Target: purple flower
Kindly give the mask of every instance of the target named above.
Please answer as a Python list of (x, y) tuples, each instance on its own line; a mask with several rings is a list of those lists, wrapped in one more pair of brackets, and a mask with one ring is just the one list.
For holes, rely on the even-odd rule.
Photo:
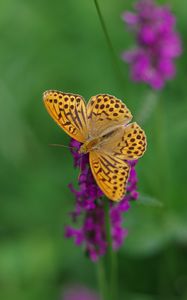
[(63, 296), (62, 300), (99, 300), (99, 296), (94, 292), (90, 290), (87, 288), (80, 286), (74, 286), (65, 290), (64, 294), (63, 292)]
[(141, 0), (135, 4), (136, 13), (126, 12), (123, 15), (123, 19), (130, 29), (135, 35), (137, 46), (135, 49), (129, 51), (125, 51), (122, 56), (123, 60), (124, 60), (131, 65), (131, 76), (134, 81), (147, 83), (154, 89), (162, 89), (166, 80), (172, 79), (175, 75), (176, 71), (175, 69), (174, 58), (180, 55), (182, 51), (180, 36), (175, 30), (175, 18), (168, 7), (164, 6), (157, 6), (153, 0)]
[[(97, 185), (94, 179), (89, 166), (88, 154), (82, 156), (78, 151), (80, 147), (80, 143), (72, 139), (71, 142), (71, 147), (74, 147), (71, 151), (74, 158), (74, 164), (76, 167), (80, 166), (81, 172), (79, 179), (79, 190), (75, 190), (71, 184), (69, 186), (76, 198), (75, 210), (70, 214), (74, 223), (77, 223), (79, 219), (83, 220), (82, 227), (76, 228), (69, 226), (66, 227), (65, 236), (68, 238), (73, 237), (76, 245), (83, 245), (88, 257), (93, 261), (97, 261), (99, 257), (105, 254), (107, 249), (107, 245), (105, 229), (104, 202), (110, 200), (102, 199), (103, 193)], [(129, 201), (138, 199), (137, 186), (137, 180), (135, 168), (136, 161), (129, 161), (131, 168), (127, 189), (127, 195), (118, 203), (110, 202), (110, 210), (111, 232), (113, 244), (113, 249), (116, 250), (122, 245), (127, 234), (127, 230), (122, 225), (123, 217), (122, 219), (123, 212), (126, 212), (130, 208)]]

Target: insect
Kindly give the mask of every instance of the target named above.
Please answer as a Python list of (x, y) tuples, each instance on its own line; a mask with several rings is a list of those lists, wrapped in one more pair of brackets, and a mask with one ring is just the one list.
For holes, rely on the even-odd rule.
[(119, 201), (125, 196), (130, 169), (128, 160), (134, 160), (139, 158), (144, 154), (146, 147), (146, 137), (144, 132), (136, 122), (128, 124), (132, 118), (131, 112), (127, 108), (123, 102), (114, 96), (107, 94), (101, 94), (91, 97), (87, 105), (81, 95), (68, 93), (53, 90), (49, 90), (43, 93), (44, 104), (48, 112), (54, 120), (69, 136), (82, 143), (79, 152), (84, 154), (89, 153), (89, 161), (92, 173), (99, 187), (108, 198), (114, 201)]

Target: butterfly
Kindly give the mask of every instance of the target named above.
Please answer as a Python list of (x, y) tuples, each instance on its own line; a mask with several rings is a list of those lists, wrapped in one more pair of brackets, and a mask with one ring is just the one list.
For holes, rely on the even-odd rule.
[(119, 201), (123, 198), (126, 193), (126, 188), (130, 171), (128, 160), (135, 160), (141, 157), (144, 153), (146, 149), (146, 136), (144, 132), (136, 122), (128, 124), (132, 118), (132, 114), (122, 101), (111, 95), (107, 94), (100, 94), (91, 97), (87, 105), (82, 96), (76, 94), (66, 93), (54, 90), (49, 90), (43, 93), (44, 104), (49, 114), (60, 127), (72, 138), (82, 143), (79, 152), (84, 154), (89, 153), (89, 161), (91, 170), (96, 181), (101, 190), (110, 200)]

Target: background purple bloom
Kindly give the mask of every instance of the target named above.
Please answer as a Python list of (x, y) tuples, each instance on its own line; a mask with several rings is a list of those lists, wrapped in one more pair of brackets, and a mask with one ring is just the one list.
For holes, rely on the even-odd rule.
[(73, 286), (65, 290), (65, 292), (63, 294), (62, 300), (98, 300), (100, 299), (98, 295), (94, 292), (91, 290), (82, 286)]
[(174, 58), (181, 54), (181, 41), (179, 35), (175, 30), (175, 18), (168, 7), (164, 6), (157, 6), (153, 0), (141, 0), (135, 4), (135, 13), (127, 12), (123, 13), (123, 19), (130, 29), (135, 35), (137, 46), (135, 49), (123, 52), (123, 59), (131, 65), (131, 75), (133, 80), (139, 82), (146, 82), (154, 89), (162, 89), (166, 80), (172, 79), (175, 75), (176, 71), (174, 62)]
[[(75, 195), (76, 199), (75, 209), (71, 214), (73, 222), (76, 223), (80, 217), (83, 218), (82, 227), (78, 229), (67, 225), (65, 235), (67, 237), (73, 237), (76, 245), (84, 245), (85, 250), (92, 261), (96, 261), (101, 256), (105, 254), (107, 249), (107, 245), (105, 229), (104, 206), (104, 201), (110, 201), (106, 199), (101, 199), (103, 193), (97, 185), (94, 179), (89, 166), (88, 155), (82, 155), (77, 152), (81, 144), (73, 139), (71, 141), (71, 147), (73, 147), (72, 154), (74, 158), (74, 165), (81, 168), (81, 173), (79, 179), (79, 190), (75, 190), (71, 184), (69, 186), (71, 190)], [(127, 193), (123, 200), (118, 203), (110, 202), (110, 209), (111, 231), (113, 245), (113, 249), (117, 250), (122, 245), (128, 231), (122, 226), (122, 218), (123, 212), (126, 212), (129, 208), (129, 201), (137, 199), (138, 195), (136, 188), (137, 180), (135, 168), (136, 161), (127, 162), (131, 165), (130, 174), (127, 189)]]

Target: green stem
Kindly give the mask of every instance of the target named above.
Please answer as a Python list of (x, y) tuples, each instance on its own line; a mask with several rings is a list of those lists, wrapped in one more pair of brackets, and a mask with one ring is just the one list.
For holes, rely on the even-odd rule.
[(104, 19), (102, 15), (98, 1), (99, 0), (94, 0), (95, 5), (98, 16), (104, 33), (109, 50), (112, 58), (113, 64), (117, 77), (119, 81), (119, 83), (120, 81), (123, 87), (124, 85), (124, 80), (123, 75), (119, 66), (118, 61), (116, 57), (115, 51), (109, 35), (108, 32), (107, 27), (106, 27)]
[[(170, 160), (170, 147), (167, 134), (167, 122), (165, 118), (166, 112), (166, 108), (163, 101), (165, 99), (161, 99), (158, 103), (156, 112), (155, 113), (155, 131), (156, 135), (155, 138), (157, 149), (157, 156), (155, 159), (160, 162), (161, 168), (158, 165), (158, 170), (154, 169), (158, 175), (157, 191), (158, 197), (164, 205), (163, 209), (160, 212), (160, 219), (159, 221), (164, 231), (168, 233), (168, 226), (170, 225), (168, 222), (168, 217), (170, 214), (171, 201), (173, 200), (173, 185), (172, 168)], [(172, 299), (172, 291), (171, 286), (174, 281), (176, 275), (174, 271), (176, 268), (174, 264), (175, 262), (175, 247), (170, 248), (166, 247), (160, 260), (160, 267), (159, 286), (159, 290), (160, 294), (163, 299)]]
[(116, 299), (118, 298), (117, 291), (117, 284), (118, 280), (117, 276), (118, 272), (117, 264), (117, 256), (115, 251), (113, 250), (112, 245), (111, 225), (110, 212), (110, 201), (107, 199), (105, 199), (105, 213), (106, 231), (106, 237), (108, 244), (108, 257), (110, 269), (109, 290), (110, 300)]
[(108, 300), (107, 293), (107, 288), (106, 281), (105, 270), (104, 263), (102, 258), (100, 258), (100, 259), (97, 263), (97, 275), (99, 288), (101, 300)]

